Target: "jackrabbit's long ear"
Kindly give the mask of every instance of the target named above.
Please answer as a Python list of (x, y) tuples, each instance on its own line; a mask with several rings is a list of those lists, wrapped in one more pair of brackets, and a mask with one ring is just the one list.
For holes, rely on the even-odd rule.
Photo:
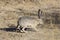
[(38, 11), (38, 18), (40, 19), (42, 16), (42, 12), (40, 8)]

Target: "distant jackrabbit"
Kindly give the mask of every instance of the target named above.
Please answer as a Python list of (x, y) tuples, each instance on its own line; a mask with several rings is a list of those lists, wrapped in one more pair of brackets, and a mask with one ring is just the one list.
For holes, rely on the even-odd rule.
[[(42, 14), (41, 10), (39, 8), (38, 13), (38, 18), (33, 17), (29, 16), (24, 16), (19, 18), (17, 24), (17, 29), (21, 31), (26, 32), (24, 29), (27, 28), (33, 28), (37, 31), (38, 31), (36, 27), (37, 27), (38, 23), (39, 24), (43, 25)], [(21, 30), (21, 28), (22, 28), (22, 29)]]

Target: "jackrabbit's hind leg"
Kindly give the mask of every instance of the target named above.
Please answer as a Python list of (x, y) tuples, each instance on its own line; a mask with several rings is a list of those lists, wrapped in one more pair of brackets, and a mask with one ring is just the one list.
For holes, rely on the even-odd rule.
[(24, 29), (27, 27), (23, 27), (22, 31), (26, 33), (27, 31)]
[(16, 29), (17, 32), (21, 32), (22, 30), (22, 26), (18, 25)]

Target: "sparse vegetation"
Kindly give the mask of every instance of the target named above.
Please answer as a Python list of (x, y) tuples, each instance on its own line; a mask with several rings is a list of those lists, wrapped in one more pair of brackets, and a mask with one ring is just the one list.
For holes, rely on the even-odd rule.
[(22, 16), (30, 16), (37, 17), (37, 10), (40, 9), (43, 11), (45, 17), (44, 20), (45, 24), (43, 26), (39, 26), (38, 28), (40, 31), (41, 32), (36, 32), (28, 31), (28, 33), (20, 33), (14, 32), (8, 31), (10, 32), (6, 31), (2, 30), (4, 31), (0, 30), (0, 40), (60, 40), (60, 0), (0, 0), (0, 28), (6, 28), (13, 27), (10, 25), (14, 25), (15, 28), (17, 24), (17, 19)]

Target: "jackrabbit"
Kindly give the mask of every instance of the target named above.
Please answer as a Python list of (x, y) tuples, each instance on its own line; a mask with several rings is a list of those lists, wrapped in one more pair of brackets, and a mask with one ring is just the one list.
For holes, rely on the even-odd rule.
[[(17, 29), (21, 31), (22, 32), (23, 31), (24, 33), (25, 31), (26, 33), (25, 28), (33, 28), (37, 31), (39, 30), (36, 28), (38, 24), (44, 25), (42, 24), (44, 24), (42, 18), (42, 12), (39, 8), (38, 13), (38, 18), (33, 17), (29, 16), (24, 16), (19, 18), (17, 22)], [(21, 28), (22, 28), (22, 29), (21, 30)]]

